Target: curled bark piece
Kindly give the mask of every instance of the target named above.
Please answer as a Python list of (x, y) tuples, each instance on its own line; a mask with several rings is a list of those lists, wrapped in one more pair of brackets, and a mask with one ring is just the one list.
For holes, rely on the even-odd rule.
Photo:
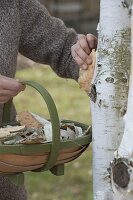
[(24, 125), (28, 128), (43, 128), (43, 126), (31, 113), (27, 111), (24, 111), (22, 112), (17, 115), (17, 120), (21, 123), (19, 124)]
[(87, 92), (88, 95), (91, 91), (91, 86), (94, 72), (96, 59), (96, 54), (95, 50), (93, 50), (90, 55), (91, 55), (92, 59), (92, 61), (93, 61), (91, 65), (89, 65), (87, 70), (85, 70), (81, 69), (80, 71), (80, 75), (78, 81), (79, 84), (81, 89)]

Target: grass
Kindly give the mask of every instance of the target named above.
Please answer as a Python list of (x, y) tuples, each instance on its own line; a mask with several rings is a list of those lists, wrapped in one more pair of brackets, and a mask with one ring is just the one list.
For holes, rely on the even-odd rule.
[[(29, 197), (28, 200), (73, 200), (74, 198), (77, 200), (92, 200), (92, 181), (91, 158), (91, 148), (87, 148), (89, 149), (79, 158), (74, 161), (70, 163), (65, 165), (65, 175), (60, 177), (53, 176), (50, 172), (36, 173), (27, 173), (25, 177), (25, 182), (28, 192)], [(78, 85), (75, 81), (71, 80), (62, 79), (57, 76), (49, 67), (36, 66), (35, 68), (23, 70), (17, 72), (17, 78), (24, 80), (33, 80), (41, 84), (49, 91), (55, 102), (61, 120), (62, 119), (70, 119), (82, 122), (87, 124), (91, 124), (90, 116), (89, 103), (88, 96), (84, 92), (80, 90)], [(38, 114), (46, 118), (49, 118), (48, 110), (47, 109), (45, 103), (42, 99), (38, 93), (28, 86), (25, 91), (16, 97), (14, 101), (18, 112), (24, 110), (29, 110)]]

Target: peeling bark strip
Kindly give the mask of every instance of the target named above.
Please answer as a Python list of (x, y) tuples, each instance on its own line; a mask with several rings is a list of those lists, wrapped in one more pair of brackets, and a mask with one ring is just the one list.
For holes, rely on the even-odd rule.
[(93, 95), (94, 97), (94, 93), (97, 93), (91, 88), (93, 87), (92, 83), (95, 66), (96, 60), (96, 53), (94, 49), (91, 53), (92, 60), (92, 64), (88, 65), (88, 69), (86, 70), (81, 69), (80, 72), (80, 76), (78, 80), (78, 81), (80, 88), (89, 94), (93, 91)]
[[(130, 42), (131, 36), (129, 11), (123, 5), (121, 0), (101, 0), (100, 11), (100, 22), (98, 28), (99, 38), (98, 42), (97, 57), (97, 73), (93, 83), (96, 88), (96, 95), (97, 97), (95, 103), (91, 102), (92, 113), (93, 145), (93, 180), (94, 200), (118, 200), (114, 196), (111, 186), (110, 181), (109, 174), (107, 170), (110, 164), (110, 161), (113, 160), (114, 152), (118, 147), (120, 143), (123, 133), (124, 128), (123, 117), (127, 103), (128, 88), (130, 64)], [(117, 167), (112, 170), (117, 171)], [(121, 166), (123, 165), (121, 162)]]

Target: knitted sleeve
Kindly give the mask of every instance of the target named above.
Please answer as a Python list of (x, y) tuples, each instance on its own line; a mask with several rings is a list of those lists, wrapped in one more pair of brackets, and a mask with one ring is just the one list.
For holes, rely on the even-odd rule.
[(77, 40), (77, 33), (73, 29), (67, 28), (61, 20), (51, 16), (48, 12), (45, 7), (40, 4), (37, 0), (19, 0), (20, 17), (21, 29), (21, 36), (19, 48), (19, 52), (25, 56), (37, 62), (46, 64), (50, 65), (55, 72), (61, 77), (70, 78), (77, 80), (79, 75), (79, 69), (77, 65), (74, 61), (71, 55), (71, 47)]

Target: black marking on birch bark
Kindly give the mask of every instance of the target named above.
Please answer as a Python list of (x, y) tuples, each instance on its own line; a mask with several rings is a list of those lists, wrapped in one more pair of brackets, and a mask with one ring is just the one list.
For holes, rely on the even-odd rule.
[(98, 84), (101, 84), (101, 81), (99, 79)]
[(124, 107), (120, 109), (120, 112), (122, 117), (126, 114), (127, 108), (128, 107)]
[(114, 82), (114, 78), (110, 77), (108, 77), (104, 80), (109, 83), (113, 83)]
[(98, 66), (98, 68), (102, 67), (102, 65), (100, 63), (96, 66)]
[(93, 84), (91, 86), (91, 92), (90, 90), (89, 96), (92, 102), (93, 101), (95, 104), (97, 97), (96, 86)]
[(122, 80), (123, 83), (128, 83), (128, 81), (126, 77), (123, 77)]
[(102, 102), (101, 98), (98, 103), (99, 109), (101, 106)]
[(132, 0), (124, 0), (121, 2), (123, 7), (128, 9), (129, 10), (129, 14), (128, 12), (129, 16), (131, 16), (131, 10)]
[(121, 158), (116, 160), (115, 158), (114, 163), (113, 161), (111, 168), (112, 168), (111, 172), (112, 170), (113, 180), (115, 184), (118, 184), (116, 185), (122, 188), (126, 188), (128, 186), (130, 179), (129, 169), (127, 164), (125, 163), (128, 163), (128, 160)]

